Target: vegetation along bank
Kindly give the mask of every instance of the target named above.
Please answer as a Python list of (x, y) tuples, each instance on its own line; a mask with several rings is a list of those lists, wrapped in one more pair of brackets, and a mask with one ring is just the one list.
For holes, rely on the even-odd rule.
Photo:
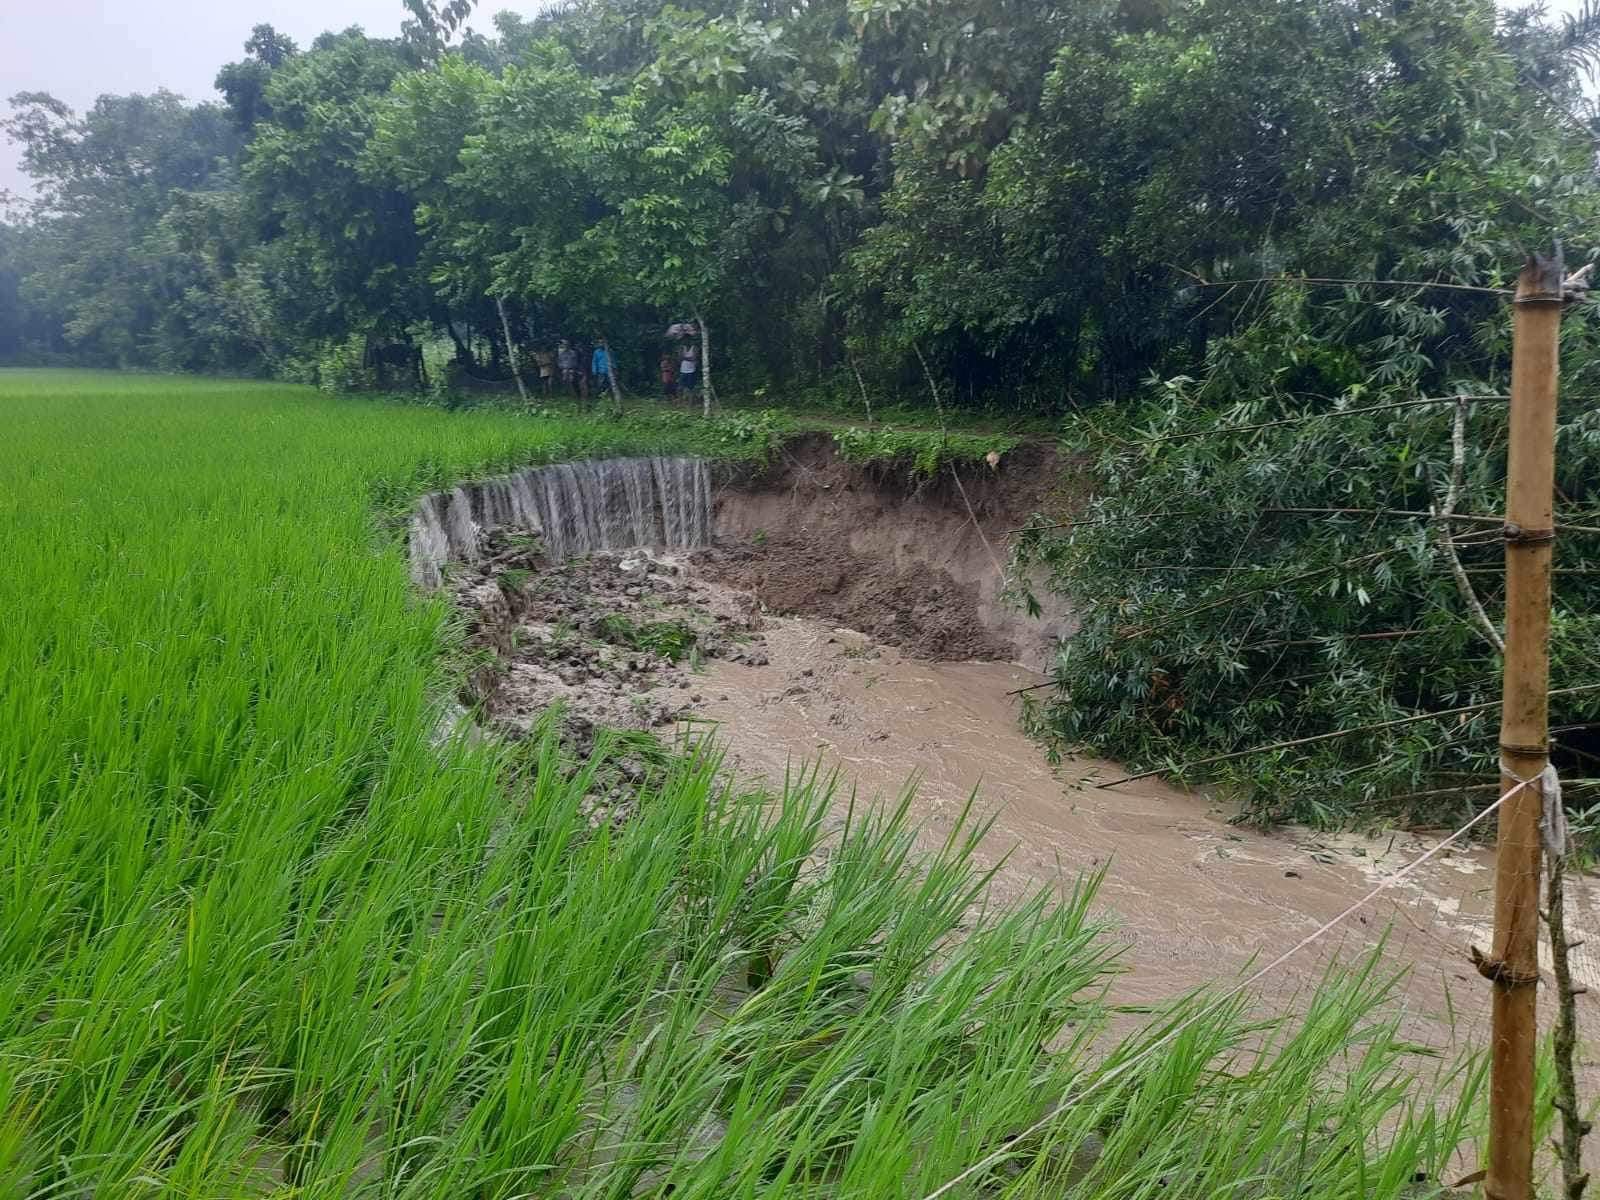
[[(1261, 1025), (1239, 996), (1128, 1070), (1172, 1016), (1120, 1042), (1106, 1030), (1117, 945), (1090, 914), (1096, 879), (989, 905), (970, 827), (931, 852), (918, 849), (903, 807), (860, 806), (838, 827), (822, 780), (797, 774), (776, 794), (732, 785), (705, 754), (640, 756), (638, 742), (597, 740), (588, 759), (568, 757), (554, 731), (507, 740), (450, 735), (447, 699), (473, 667), (445, 601), (415, 592), (398, 527), (382, 514), (447, 481), (554, 459), (660, 450), (607, 423), (427, 409), (327, 398), (301, 387), (62, 372), (0, 372), (12, 437), (0, 459), (0, 547), (11, 566), (0, 578), (0, 822), (7, 831), (0, 998), (0, 1180), (13, 1195), (600, 1196), (920, 1196), (984, 1160), (959, 1194), (1125, 1196), (1181, 1179), (1210, 1195), (1245, 1175), (1301, 1197), (1410, 1196), (1416, 1179), (1441, 1180), (1478, 1123), (1476, 1076), (1416, 1056), (1384, 1001), (1391, 985), (1375, 968), (1332, 976), (1302, 1015)], [(627, 820), (596, 821), (593, 784), (626, 780)], [(1055, 1104), (1093, 1090), (1036, 1132), (1018, 1136)]]

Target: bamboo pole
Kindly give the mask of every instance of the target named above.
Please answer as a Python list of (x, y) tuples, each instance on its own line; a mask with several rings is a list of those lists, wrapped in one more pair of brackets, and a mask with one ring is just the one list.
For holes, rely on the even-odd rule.
[[(1506, 643), (1501, 734), (1502, 794), (1542, 774), (1548, 762), (1548, 646), (1554, 530), (1554, 450), (1563, 269), (1559, 245), (1552, 255), (1530, 257), (1519, 278), (1513, 309), (1513, 350), (1506, 518)], [(1478, 966), (1493, 982), (1489, 1157), (1485, 1193), (1489, 1200), (1533, 1200), (1533, 1120), (1538, 964), (1541, 789), (1525, 786), (1507, 801), (1498, 815), (1494, 940), (1491, 958)]]

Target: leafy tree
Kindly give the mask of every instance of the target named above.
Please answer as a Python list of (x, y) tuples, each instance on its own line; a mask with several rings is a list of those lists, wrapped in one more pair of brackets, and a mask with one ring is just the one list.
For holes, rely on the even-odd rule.
[(421, 247), (414, 220), (414, 202), (406, 192), (364, 170), (366, 148), (391, 86), (413, 69), (400, 41), (370, 38), (355, 28), (319, 37), (309, 51), (290, 58), (274, 71), (265, 95), (272, 115), (258, 124), (244, 162), (243, 179), (280, 260), (295, 276), (285, 293), (296, 298), (282, 319), (302, 339), (343, 338), (355, 334), (386, 338), (403, 337), (410, 323), (427, 318), (431, 302), (420, 264)]
[(405, 7), (411, 14), (411, 19), (405, 23), (403, 34), (407, 42), (415, 46), (427, 62), (436, 62), (444, 52), (455, 33), (461, 28), (475, 6), (475, 0), (403, 0)]
[(39, 189), (28, 234), (33, 267), (19, 289), (33, 307), (58, 316), (67, 337), (89, 360), (122, 365), (197, 365), (189, 330), (171, 314), (159, 257), (147, 242), (175, 194), (226, 185), (228, 162), (238, 149), (238, 135), (218, 105), (190, 106), (164, 90), (151, 96), (103, 97), (82, 117), (46, 93), (23, 93), (12, 98), (12, 115), (3, 127), (23, 148), (23, 162)]
[(580, 301), (590, 321), (600, 316), (592, 294), (579, 291), (589, 277), (572, 250), (597, 202), (579, 165), (583, 127), (599, 101), (599, 92), (560, 47), (546, 42), (530, 51), (524, 64), (499, 76), (455, 58), (446, 59), (437, 71), (405, 77), (384, 114), (368, 151), (368, 171), (409, 189), (418, 197), (417, 224), (424, 243), (428, 278), (447, 313), (471, 313), (493, 298), (560, 309), (564, 301)]
[(270, 24), (258, 24), (253, 28), (251, 37), (245, 42), (246, 58), (223, 67), (216, 76), (215, 87), (222, 95), (239, 128), (248, 134), (260, 120), (272, 116), (265, 94), (273, 71), (282, 66), (299, 52), (293, 40), (281, 34)]
[[(1057, 667), (1061, 692), (1033, 712), (1040, 730), (1145, 764), (1177, 763), (1333, 731), (1356, 731), (1306, 751), (1250, 756), (1188, 773), (1231, 783), (1256, 814), (1330, 820), (1401, 792), (1457, 809), (1467, 797), (1452, 786), (1483, 775), (1500, 664), (1451, 568), (1442, 525), (1425, 517), (1458, 490), (1457, 513), (1494, 514), (1503, 493), (1504, 408), (1488, 401), (1470, 407), (1459, 474), (1452, 447), (1454, 406), (1388, 408), (1424, 396), (1506, 391), (1509, 320), (1500, 297), (1473, 289), (1507, 284), (1523, 250), (1558, 229), (1570, 231), (1569, 262), (1600, 258), (1592, 145), (1546, 110), (1547, 95), (1522, 87), (1527, 65), (1502, 51), (1486, 4), (1417, 7), (1405, 20), (1351, 5), (1369, 55), (1359, 73), (1380, 83), (1363, 91), (1323, 79), (1309, 95), (1328, 98), (1298, 121), (1332, 121), (1332, 149), (1322, 165), (1294, 152), (1234, 200), (1208, 199), (1217, 227), (1175, 227), (1197, 270), (1226, 277), (1298, 270), (1317, 277), (1439, 280), (1464, 290), (1304, 284), (1202, 292), (1225, 319), (1189, 373), (1169, 378), (1130, 411), (1085, 414), (1071, 436), (1094, 460), (1095, 500), (1073, 525), (1030, 534), (1021, 554), (1079, 600), (1086, 622)], [(1554, 645), (1556, 686), (1593, 680), (1595, 546), (1573, 538), (1562, 544)], [(1598, 498), (1597, 421), (1580, 404), (1564, 412), (1560, 436), (1562, 504), (1569, 514), (1592, 515)], [(1468, 582), (1493, 619), (1502, 602), (1493, 524), (1452, 527)], [(1591, 303), (1569, 317), (1563, 356), (1568, 377), (1589, 372), (1596, 349)], [(1259, 193), (1291, 218), (1272, 225), (1270, 239), (1222, 219)], [(1598, 715), (1593, 697), (1557, 698), (1557, 725), (1586, 725)], [(1153, 213), (1170, 210), (1170, 193), (1135, 194), (1133, 205), (1151, 204), (1137, 228), (1154, 231)], [(1224, 431), (1288, 418), (1295, 423), (1242, 434)], [(1430, 713), (1451, 714), (1396, 727), (1366, 728)]]

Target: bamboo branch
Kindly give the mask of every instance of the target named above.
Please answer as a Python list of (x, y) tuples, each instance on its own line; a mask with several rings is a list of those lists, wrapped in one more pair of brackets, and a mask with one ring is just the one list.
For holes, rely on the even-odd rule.
[(1337, 409), (1243, 426), (1227, 426), (1211, 429), (1176, 433), (1123, 444), (1132, 447), (1156, 444), (1199, 437), (1252, 432), (1333, 417), (1343, 417), (1436, 404), (1468, 402), (1509, 402), (1509, 395), (1458, 395), (1446, 397), (1422, 398), (1347, 409)]
[(1564, 1200), (1580, 1200), (1590, 1179), (1582, 1168), (1582, 1139), (1591, 1130), (1580, 1109), (1574, 1062), (1577, 1045), (1576, 996), (1583, 990), (1574, 986), (1570, 963), (1571, 944), (1568, 940), (1564, 912), (1565, 848), (1546, 848), (1549, 855), (1545, 920), (1548, 927), (1558, 1007), (1557, 1020), (1552, 1039), (1556, 1080), (1554, 1106), (1562, 1115), (1562, 1139), (1556, 1149), (1561, 1163)]
[(1444, 504), (1434, 515), (1437, 521), (1436, 543), (1450, 570), (1458, 590), (1475, 626), (1500, 656), (1505, 656), (1505, 642), (1489, 617), (1471, 584), (1449, 532), (1448, 522), (1454, 511), (1462, 489), (1465, 464), (1465, 428), (1469, 408), (1464, 401), (1457, 404), (1452, 430), (1452, 466)]
[(1156, 625), (1147, 625), (1128, 630), (1118, 631), (1118, 640), (1125, 640), (1146, 635), (1203, 612), (1227, 605), (1249, 596), (1272, 591), (1291, 584), (1302, 582), (1344, 569), (1383, 559), (1408, 550), (1410, 547), (1396, 546), (1387, 549), (1338, 563), (1270, 581), (1254, 587), (1248, 588), (1165, 617)]
[[(1501, 707), (1502, 700), (1497, 700), (1436, 712), (1417, 714), (1404, 718), (1299, 738), (1190, 761), (1174, 767), (1162, 767), (1116, 779), (1096, 785), (1097, 791), (1171, 772), (1179, 773), (1194, 768), (1265, 753), (1328, 741), (1364, 733), (1375, 732), (1431, 720), (1486, 711)], [(1550, 698), (1600, 691), (1600, 684), (1549, 691)]]

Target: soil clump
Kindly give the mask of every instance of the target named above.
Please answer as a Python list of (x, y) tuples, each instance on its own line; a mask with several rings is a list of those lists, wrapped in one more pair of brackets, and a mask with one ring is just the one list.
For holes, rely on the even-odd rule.
[(751, 595), (766, 611), (786, 615), (802, 614), (841, 624), (930, 661), (1005, 660), (1014, 654), (1011, 640), (980, 625), (972, 618), (980, 603), (976, 584), (958, 582), (949, 572), (921, 564), (896, 568), (853, 553), (846, 531), (821, 527), (797, 533), (780, 532), (752, 541), (721, 544), (693, 556), (695, 571)]
[[(1069, 605), (1039, 580), (1017, 580), (1009, 568), (1009, 537), (1035, 513), (1070, 510), (1079, 502), (1054, 447), (1022, 444), (994, 462), (948, 463), (932, 477), (917, 475), (906, 463), (849, 463), (828, 434), (815, 434), (785, 442), (768, 465), (722, 477), (712, 495), (714, 544), (692, 557), (697, 574), (751, 594), (769, 613), (810, 617), (859, 631), (928, 662), (1013, 661), (1035, 668), (1046, 666), (1075, 625)], [(1030, 584), (1041, 609), (1029, 616), (1018, 599), (1022, 584)]]
[(755, 601), (691, 577), (680, 560), (636, 550), (553, 561), (537, 537), (497, 532), (489, 537), (480, 562), (453, 567), (448, 586), (467, 624), (467, 649), (475, 658), (459, 699), (492, 731), (517, 739), (537, 735), (546, 720), (557, 722), (561, 745), (576, 758), (588, 758), (604, 733), (627, 743), (627, 753), (607, 756), (605, 777), (597, 781), (596, 809), (619, 819), (648, 768), (667, 752), (658, 733), (668, 733), (707, 700), (699, 667), (710, 658), (762, 667), (768, 662)]

